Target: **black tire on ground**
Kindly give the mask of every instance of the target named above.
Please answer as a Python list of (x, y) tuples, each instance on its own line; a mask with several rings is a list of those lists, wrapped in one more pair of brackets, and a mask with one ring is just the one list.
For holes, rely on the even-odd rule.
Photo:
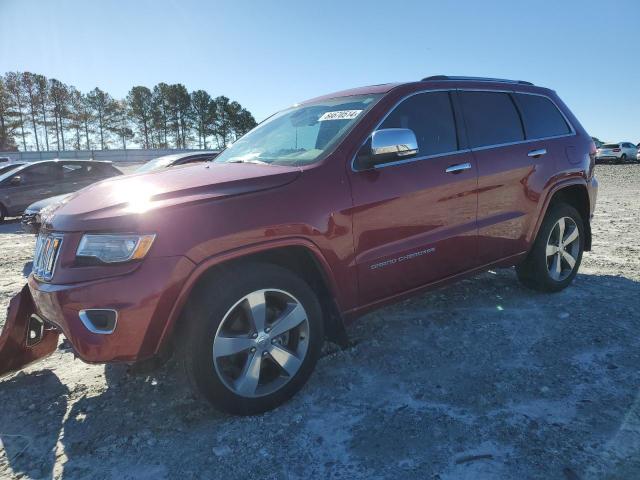
[[(585, 232), (583, 219), (577, 210), (569, 204), (559, 203), (551, 206), (544, 219), (532, 248), (525, 260), (516, 267), (517, 276), (521, 283), (532, 289), (545, 292), (558, 292), (567, 287), (574, 279), (579, 269), (584, 249)], [(579, 248), (573, 269), (570, 274), (561, 280), (557, 280), (552, 277), (549, 271), (547, 255), (547, 246), (553, 230), (559, 220), (564, 217), (568, 217), (573, 220), (578, 228), (579, 238)]]
[(1, 225), (4, 221), (6, 217), (7, 213), (5, 208), (1, 203), (0, 205), (0, 223)]
[[(248, 415), (261, 413), (272, 409), (287, 401), (301, 389), (312, 374), (320, 354), (324, 338), (322, 309), (317, 297), (305, 281), (287, 269), (269, 263), (247, 263), (238, 265), (226, 270), (219, 270), (195, 291), (188, 309), (186, 331), (181, 341), (179, 359), (195, 392), (200, 394), (218, 409), (231, 414)], [(213, 344), (225, 315), (247, 295), (257, 291), (271, 289), (286, 292), (297, 300), (304, 308), (308, 322), (306, 354), (297, 371), (287, 382), (276, 390), (263, 396), (243, 396), (232, 390), (221, 377), (215, 364), (213, 352)], [(245, 368), (250, 364), (246, 359)]]
[(622, 163), (626, 163), (627, 161), (627, 156), (626, 154), (622, 154), (622, 155), (620, 159), (621, 164)]

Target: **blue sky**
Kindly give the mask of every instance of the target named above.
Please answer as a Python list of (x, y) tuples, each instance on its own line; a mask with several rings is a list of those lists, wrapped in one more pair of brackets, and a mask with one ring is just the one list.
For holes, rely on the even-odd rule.
[(190, 90), (203, 88), (213, 95), (227, 95), (251, 110), (259, 121), (277, 110), (301, 100), (336, 90), (370, 84), (418, 79), (431, 74), (454, 74), (525, 79), (556, 90), (591, 134), (604, 140), (640, 142), (640, 1), (447, 1), (284, 1), (96, 0), (0, 0), (0, 72), (12, 70), (31, 71), (55, 77), (86, 92), (97, 85), (117, 97), (124, 97), (131, 86), (181, 82)]

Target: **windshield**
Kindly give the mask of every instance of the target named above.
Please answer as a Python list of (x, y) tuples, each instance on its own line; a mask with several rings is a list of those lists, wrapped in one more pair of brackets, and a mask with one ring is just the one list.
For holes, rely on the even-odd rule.
[(295, 166), (309, 164), (319, 159), (324, 153), (328, 153), (374, 103), (381, 95), (368, 95), (342, 97), (294, 107), (275, 114), (234, 143), (215, 159), (214, 163), (262, 163)]
[(27, 165), (18, 165), (13, 168), (6, 170), (2, 173), (0, 173), (0, 183), (1, 183), (8, 178), (16, 174), (20, 171), (24, 169)]
[(0, 164), (0, 175), (1, 175), (12, 170), (16, 169), (23, 164), (12, 164), (8, 165)]
[(177, 158), (173, 155), (160, 157), (149, 161), (140, 167), (135, 170), (135, 173), (146, 172), (163, 168), (168, 166), (172, 162)]

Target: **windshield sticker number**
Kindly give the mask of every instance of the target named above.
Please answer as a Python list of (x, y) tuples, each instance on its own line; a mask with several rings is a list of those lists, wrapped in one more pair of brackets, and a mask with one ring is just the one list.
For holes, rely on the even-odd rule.
[(317, 121), (340, 120), (351, 120), (356, 118), (363, 110), (342, 110), (340, 111), (332, 111), (324, 113)]

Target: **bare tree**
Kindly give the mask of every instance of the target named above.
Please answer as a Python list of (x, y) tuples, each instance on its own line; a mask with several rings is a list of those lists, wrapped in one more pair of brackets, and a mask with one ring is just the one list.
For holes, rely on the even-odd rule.
[(87, 128), (88, 120), (86, 117), (87, 113), (87, 107), (84, 97), (81, 92), (71, 85), (68, 90), (69, 96), (69, 127), (74, 133), (74, 148), (78, 150), (82, 149), (82, 137), (86, 131), (87, 150), (89, 148), (89, 140)]
[(56, 79), (49, 79), (49, 94), (51, 110), (54, 117), (54, 124), (56, 133), (57, 147), (59, 151), (62, 145), (62, 151), (66, 150), (64, 134), (65, 124), (64, 120), (68, 117), (69, 111), (69, 88), (63, 83)]
[[(86, 95), (74, 88), (58, 80), (29, 72), (9, 72), (0, 78), (0, 148), (16, 148), (16, 139), (21, 140), (21, 149), (50, 150), (54, 145), (58, 150), (90, 148), (97, 142), (102, 149), (106, 149), (115, 135), (126, 149), (130, 140), (145, 148), (174, 146), (178, 148), (187, 148), (197, 138), (198, 148), (210, 148), (212, 135), (217, 145), (223, 147), (255, 126), (253, 116), (237, 102), (222, 95), (214, 99), (203, 89), (189, 93), (183, 84), (158, 83), (152, 90), (143, 86), (134, 86), (123, 101), (116, 101), (106, 92), (97, 87)], [(32, 134), (34, 146), (28, 142)]]
[(47, 106), (49, 102), (49, 92), (47, 79), (44, 75), (36, 74), (35, 79), (36, 90), (37, 94), (38, 106), (42, 115), (42, 118), (40, 122), (44, 129), (46, 150), (49, 151), (48, 127), (47, 114)]
[(113, 98), (107, 93), (96, 87), (87, 96), (88, 105), (91, 107), (95, 120), (97, 123), (100, 140), (100, 146), (103, 151), (108, 144), (108, 132), (110, 127), (115, 106)]
[(6, 87), (5, 80), (0, 76), (0, 151), (9, 151), (16, 150), (17, 148), (14, 137), (14, 133), (17, 126), (14, 116), (15, 116), (13, 100)]
[(135, 86), (130, 91), (127, 97), (128, 114), (131, 118), (137, 129), (139, 135), (142, 141), (143, 148), (150, 149), (150, 133), (153, 110), (153, 94), (149, 88), (142, 86)]
[(122, 142), (123, 149), (126, 150), (127, 146), (126, 142), (134, 137), (134, 133), (130, 126), (127, 114), (127, 105), (125, 101), (115, 101), (111, 107), (112, 111), (111, 116), (111, 121), (107, 128), (119, 137)]
[(23, 112), (25, 101), (23, 91), (21, 84), (21, 78), (19, 72), (8, 72), (5, 77), (5, 83), (7, 91), (12, 98), (16, 114), (17, 123), (20, 130), (22, 141), (23, 149), (27, 151), (26, 138), (27, 132), (25, 131), (24, 120), (24, 112)]
[(38, 137), (37, 120), (38, 98), (36, 80), (35, 75), (29, 72), (23, 72), (21, 75), (21, 84), (27, 104), (29, 108), (29, 112), (32, 125), (32, 129), (35, 141), (37, 151), (40, 151), (40, 146)]
[(192, 109), (198, 135), (198, 144), (199, 148), (207, 149), (207, 135), (212, 132), (212, 125), (215, 119), (215, 104), (208, 93), (203, 90), (198, 90), (191, 93), (191, 101)]
[(190, 128), (191, 110), (190, 97), (185, 86), (181, 84), (168, 85), (167, 94), (167, 107), (169, 128), (173, 135), (176, 148), (186, 148), (186, 143), (188, 136), (188, 132)]
[(168, 98), (169, 90), (169, 85), (165, 83), (161, 83), (153, 87), (152, 106), (152, 117), (157, 146), (162, 147), (168, 147), (169, 116)]
[(216, 110), (216, 117), (214, 125), (214, 129), (219, 149), (220, 148), (226, 148), (227, 144), (231, 139), (232, 132), (230, 99), (225, 96), (219, 96), (215, 98)]
[(238, 138), (242, 136), (254, 128), (257, 124), (252, 114), (247, 110), (241, 107), (235, 114), (232, 121), (232, 128), (233, 128), (235, 137)]

